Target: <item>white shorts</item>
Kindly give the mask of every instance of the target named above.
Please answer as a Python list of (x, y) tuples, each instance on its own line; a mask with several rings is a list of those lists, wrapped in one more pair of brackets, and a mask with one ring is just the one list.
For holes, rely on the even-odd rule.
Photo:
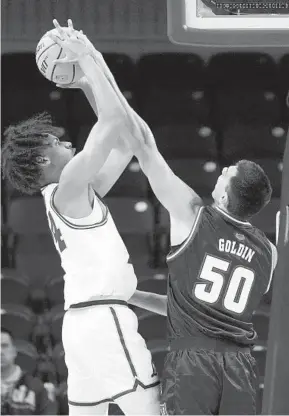
[[(144, 340), (138, 332), (138, 321), (134, 312), (124, 305), (109, 304), (111, 305), (98, 305), (77, 309), (69, 309), (64, 316), (62, 333), (66, 364), (68, 369), (68, 403), (75, 406), (93, 406), (107, 402), (111, 402), (130, 393), (142, 390), (146, 392), (145, 399), (148, 403), (153, 400), (155, 406), (158, 401), (159, 380), (152, 364), (151, 353), (147, 348)], [(151, 399), (149, 395), (149, 389), (151, 393)]]

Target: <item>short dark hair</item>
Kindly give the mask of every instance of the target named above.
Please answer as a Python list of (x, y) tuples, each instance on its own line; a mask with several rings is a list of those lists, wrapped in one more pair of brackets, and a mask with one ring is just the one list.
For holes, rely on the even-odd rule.
[(228, 203), (227, 208), (230, 213), (241, 218), (247, 219), (258, 213), (271, 199), (272, 189), (269, 178), (261, 167), (256, 162), (245, 160), (241, 160), (236, 164), (237, 168), (237, 172), (236, 176), (232, 177), (227, 191), (228, 193)]
[(4, 137), (5, 141), (2, 148), (2, 170), (4, 178), (7, 178), (14, 188), (26, 194), (33, 194), (39, 191), (41, 187), (40, 183), (40, 179), (42, 172), (42, 168), (37, 159), (43, 155), (42, 152), (48, 145), (46, 139), (49, 134), (57, 136), (61, 135), (61, 130), (53, 126), (51, 117), (47, 112), (43, 112), (34, 116), (15, 125), (9, 126), (4, 133)]
[(12, 332), (8, 329), (2, 326), (1, 327), (1, 333), (5, 333), (9, 335), (12, 341), (14, 341), (14, 338)]

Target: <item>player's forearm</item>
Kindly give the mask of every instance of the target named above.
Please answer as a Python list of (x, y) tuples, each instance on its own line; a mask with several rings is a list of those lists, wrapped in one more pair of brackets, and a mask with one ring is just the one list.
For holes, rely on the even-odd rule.
[(93, 46), (92, 55), (95, 61), (100, 63), (102, 69), (104, 74), (118, 97), (120, 102), (127, 114), (129, 119), (130, 118), (134, 116), (137, 115), (136, 113), (130, 105), (125, 97), (121, 91), (113, 75), (108, 66), (103, 58), (99, 59), (98, 53), (94, 47)]
[(126, 117), (126, 113), (123, 108), (118, 98), (102, 70), (95, 62), (93, 58), (89, 55), (85, 55), (79, 59), (79, 64), (84, 73), (87, 78), (91, 88), (96, 104), (99, 117), (103, 117), (107, 118), (117, 116)]
[[(101, 169), (97, 174), (93, 182), (93, 187), (98, 194), (102, 197), (104, 197), (114, 185), (120, 177), (130, 161), (133, 155), (132, 151), (124, 140), (122, 140), (122, 136), (127, 136), (127, 130), (125, 127), (118, 138), (105, 163)], [(89, 83), (87, 83), (81, 87), (95, 113), (97, 117), (98, 115), (97, 106), (94, 97), (92, 89)]]
[(125, 147), (122, 143), (121, 138), (119, 138), (117, 143), (110, 153), (104, 165), (101, 170), (97, 174), (93, 183), (93, 187), (102, 198), (107, 194), (117, 181), (127, 166), (131, 159), (133, 155), (131, 151)]
[(132, 297), (127, 301), (131, 304), (158, 314), (166, 316), (167, 314), (167, 296), (165, 295), (161, 295), (149, 292), (142, 291), (136, 290)]
[(97, 117), (98, 117), (98, 110), (96, 101), (92, 88), (89, 83), (84, 83), (86, 84), (82, 86), (82, 90), (86, 97), (90, 105)]

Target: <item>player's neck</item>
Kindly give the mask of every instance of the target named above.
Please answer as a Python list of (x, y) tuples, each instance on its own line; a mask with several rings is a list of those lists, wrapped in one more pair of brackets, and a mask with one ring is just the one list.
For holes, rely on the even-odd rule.
[(226, 207), (215, 203), (213, 203), (213, 206), (217, 208), (221, 211), (228, 215), (228, 216), (232, 217), (232, 218), (245, 223), (246, 222), (248, 222), (248, 220), (233, 214), (229, 211), (228, 210)]

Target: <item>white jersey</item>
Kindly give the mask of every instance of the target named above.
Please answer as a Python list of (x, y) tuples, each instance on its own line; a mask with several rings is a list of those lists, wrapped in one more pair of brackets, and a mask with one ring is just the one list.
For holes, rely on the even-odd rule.
[(54, 183), (47, 186), (42, 189), (48, 221), (56, 248), (61, 258), (61, 265), (65, 272), (64, 278), (65, 282), (64, 290), (65, 310), (72, 304), (87, 301), (94, 297), (107, 297), (127, 301), (134, 293), (137, 285), (137, 281), (132, 264), (129, 263), (129, 255), (122, 239), (117, 229), (106, 205), (95, 195), (92, 213), (88, 216), (80, 219), (74, 219), (60, 214), (54, 204), (54, 197), (58, 184)]

